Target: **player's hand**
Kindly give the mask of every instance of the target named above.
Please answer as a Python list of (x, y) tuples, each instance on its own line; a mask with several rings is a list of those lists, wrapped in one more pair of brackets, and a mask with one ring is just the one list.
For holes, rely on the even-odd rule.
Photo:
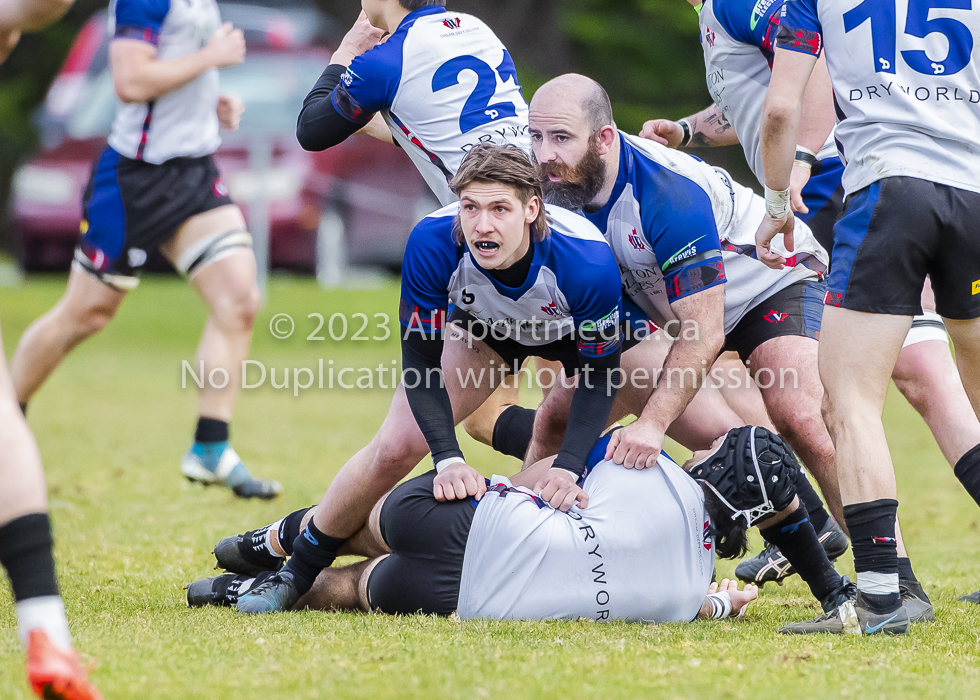
[(21, 36), (21, 30), (15, 27), (4, 27), (0, 26), (0, 65), (4, 62), (15, 47)]
[(720, 592), (728, 592), (732, 605), (732, 611), (729, 616), (733, 618), (741, 617), (750, 603), (758, 598), (758, 587), (753, 584), (746, 584), (743, 590), (739, 592), (737, 580), (723, 579), (721, 583), (715, 582), (711, 583), (708, 590), (708, 594)]
[(551, 468), (535, 486), (533, 490), (544, 500), (548, 502), (555, 509), (566, 512), (576, 503), (583, 509), (587, 508), (589, 497), (577, 484), (577, 477), (567, 470), (560, 468)]
[(337, 50), (333, 54), (331, 62), (335, 64), (349, 65), (352, 60), (376, 46), (385, 34), (384, 30), (374, 27), (368, 19), (366, 13), (362, 10), (357, 20), (345, 36)]
[(653, 467), (656, 463), (662, 449), (664, 438), (664, 432), (640, 419), (626, 427), (615, 431), (611, 433), (605, 456), (605, 460), (610, 460), (629, 469), (641, 469)]
[(227, 68), (242, 63), (246, 54), (246, 46), (242, 30), (234, 28), (231, 22), (224, 22), (215, 32), (208, 43), (206, 49), (210, 52), (213, 65), (220, 69)]
[(245, 110), (244, 104), (239, 98), (229, 95), (220, 95), (218, 101), (216, 112), (221, 128), (225, 130), (234, 130), (238, 128), (242, 116)]
[(791, 211), (784, 219), (774, 219), (768, 216), (764, 218), (756, 233), (756, 246), (759, 259), (770, 268), (781, 269), (786, 265), (787, 259), (771, 249), (771, 242), (776, 235), (784, 234), (784, 247), (791, 253), (794, 249), (793, 231), (795, 218)]
[(811, 169), (806, 167), (794, 166), (791, 173), (790, 190), (790, 197), (791, 209), (793, 212), (806, 214), (810, 211), (803, 201), (802, 191), (808, 182), (811, 175)]
[(670, 120), (660, 119), (645, 121), (639, 136), (654, 141), (670, 148), (678, 149), (683, 139), (683, 130), (679, 123)]
[(456, 463), (447, 467), (434, 478), (433, 496), (439, 501), (462, 500), (468, 497), (473, 497), (479, 501), (486, 492), (486, 482), (483, 476), (474, 468), (464, 463)]

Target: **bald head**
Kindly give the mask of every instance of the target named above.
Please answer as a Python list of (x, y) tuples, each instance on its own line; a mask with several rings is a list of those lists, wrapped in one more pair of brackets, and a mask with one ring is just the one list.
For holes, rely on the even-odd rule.
[(602, 86), (594, 80), (579, 74), (565, 74), (552, 79), (539, 88), (532, 99), (530, 107), (532, 112), (540, 110), (551, 112), (556, 109), (568, 113), (574, 104), (579, 110), (578, 118), (593, 132), (607, 125), (615, 127), (610, 99)]

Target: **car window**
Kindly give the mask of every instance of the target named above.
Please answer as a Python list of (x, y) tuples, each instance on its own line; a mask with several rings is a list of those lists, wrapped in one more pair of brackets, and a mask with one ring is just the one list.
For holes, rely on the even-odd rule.
[[(318, 78), (326, 62), (321, 58), (310, 58), (287, 54), (260, 54), (250, 56), (244, 63), (219, 73), (221, 92), (237, 96), (244, 101), (246, 108), (240, 127), (240, 133), (270, 133), (292, 134), (303, 100)], [(68, 120), (66, 127), (68, 138), (81, 139), (106, 137), (111, 129), (116, 102), (109, 70), (105, 70), (88, 81), (77, 107)]]

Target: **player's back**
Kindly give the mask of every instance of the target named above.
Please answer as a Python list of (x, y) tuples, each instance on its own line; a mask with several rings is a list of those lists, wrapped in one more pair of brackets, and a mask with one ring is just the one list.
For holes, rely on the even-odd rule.
[(342, 88), (369, 111), (380, 111), (400, 146), (407, 152), (443, 205), (456, 200), (447, 183), (455, 173), (469, 149), (480, 143), (513, 144), (530, 153), (527, 108), (511, 56), (490, 28), (474, 15), (447, 12), (443, 7), (427, 6), (408, 15), (395, 32), (383, 43), (354, 60), (341, 82)]
[[(197, 157), (212, 154), (220, 144), (219, 127), (216, 111), (218, 96), (218, 70), (210, 69), (180, 88), (145, 103), (125, 104), (117, 101), (116, 116), (109, 139), (109, 145), (123, 156), (156, 164), (178, 157)], [(171, 61), (193, 53), (206, 45), (220, 24), (220, 14), (215, 0), (113, 0), (109, 14), (110, 34), (119, 39), (135, 39), (156, 46), (158, 60)]]
[[(586, 509), (561, 513), (542, 503), (525, 490), (500, 488), (489, 491), (480, 502), (467, 540), (458, 610), (461, 618), (486, 617), (498, 619), (588, 618), (598, 621), (614, 619), (652, 622), (693, 621), (710, 584), (714, 555), (700, 487), (664, 454), (653, 469), (632, 471), (608, 461), (599, 461), (583, 483), (591, 501)], [(599, 441), (604, 452), (606, 441)]]
[(796, 0), (787, 3), (777, 43), (778, 47), (816, 55), (825, 45), (838, 108), (837, 141), (846, 166), (843, 183), (849, 194), (885, 177), (908, 176), (980, 192), (980, 83), (976, 47), (980, 32), (980, 7), (969, 2), (941, 3), (924, 0)]

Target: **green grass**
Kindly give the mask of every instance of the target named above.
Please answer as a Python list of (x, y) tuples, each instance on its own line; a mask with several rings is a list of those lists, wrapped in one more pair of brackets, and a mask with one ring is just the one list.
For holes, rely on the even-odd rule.
[[(583, 622), (508, 623), (314, 613), (245, 618), (229, 610), (188, 610), (184, 603), (182, 584), (212, 572), (211, 546), (222, 536), (260, 525), (316, 500), (341, 464), (370, 438), (386, 412), (390, 390), (308, 390), (295, 399), (291, 390), (264, 388), (242, 393), (233, 427), (233, 443), (253, 472), (283, 482), (283, 496), (275, 503), (240, 502), (224, 490), (194, 488), (179, 478), (179, 461), (191, 438), (195, 413), (195, 392), (181, 388), (181, 362), (192, 358), (206, 311), (190, 290), (175, 279), (148, 277), (107, 330), (71, 355), (32, 404), (30, 418), (45, 461), (55, 524), (60, 577), (77, 645), (100, 664), (94, 676), (106, 698), (140, 698), (523, 697), (674, 698), (863, 697), (965, 698), (980, 695), (980, 608), (955, 602), (958, 596), (978, 589), (979, 512), (957, 483), (923, 423), (895, 392), (889, 399), (884, 419), (898, 472), (903, 530), (917, 571), (937, 605), (937, 624), (917, 627), (903, 639), (782, 638), (775, 633), (781, 624), (816, 614), (816, 605), (798, 578), (781, 588), (770, 586), (742, 621), (653, 626)], [(398, 357), (398, 342), (306, 341), (315, 326), (308, 313), (396, 313), (397, 285), (374, 291), (322, 292), (311, 281), (276, 278), (257, 328), (252, 357), (278, 369), (316, 366), (319, 357), (338, 366), (373, 367)], [(42, 277), (15, 289), (0, 289), (0, 312), (8, 357), (26, 325), (53, 304), (63, 291), (63, 278)], [(0, 600), (0, 698), (28, 698), (12, 606)], [(516, 463), (466, 441), (470, 461), (487, 473), (517, 469)], [(296, 335), (285, 342), (271, 338), (268, 319), (283, 311), (297, 318)], [(849, 554), (838, 568), (853, 574)], [(734, 565), (724, 561), (719, 572), (730, 575)]]

